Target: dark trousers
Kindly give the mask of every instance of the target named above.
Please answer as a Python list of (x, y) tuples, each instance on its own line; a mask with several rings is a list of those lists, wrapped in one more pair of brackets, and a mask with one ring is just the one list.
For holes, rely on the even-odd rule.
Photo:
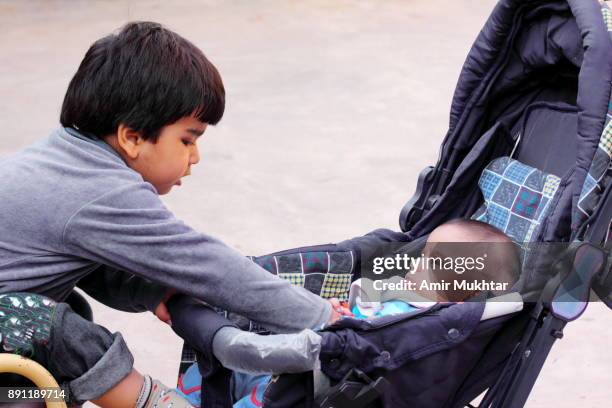
[(220, 365), (213, 354), (212, 347), (213, 338), (217, 331), (223, 327), (235, 325), (227, 319), (216, 312), (204, 303), (182, 295), (176, 295), (167, 304), (171, 317), (173, 330), (195, 350), (199, 369), (202, 376), (202, 408), (231, 408), (233, 404), (230, 385), (232, 372)]

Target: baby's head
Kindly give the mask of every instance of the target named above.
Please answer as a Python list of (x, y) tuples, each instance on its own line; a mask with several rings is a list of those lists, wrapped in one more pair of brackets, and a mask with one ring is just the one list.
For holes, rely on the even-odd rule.
[[(516, 281), (520, 273), (520, 257), (516, 246), (511, 239), (498, 229), (486, 223), (474, 220), (462, 219), (455, 219), (439, 226), (430, 234), (423, 252), (424, 258), (452, 260), (453, 268), (447, 268), (433, 262), (434, 268), (430, 265), (427, 279), (431, 282), (450, 282), (449, 288), (445, 290), (438, 290), (436, 296), (438, 300), (460, 302), (480, 292), (476, 289), (462, 289), (454, 286), (454, 281), (507, 283), (505, 290), (509, 290)], [(502, 294), (504, 290), (491, 289), (495, 295)]]

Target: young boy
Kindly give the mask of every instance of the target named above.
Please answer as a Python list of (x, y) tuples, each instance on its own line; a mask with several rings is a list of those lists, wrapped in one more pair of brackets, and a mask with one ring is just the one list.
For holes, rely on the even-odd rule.
[[(0, 161), (0, 293), (27, 292), (44, 295), (61, 303), (76, 285), (110, 306), (127, 311), (162, 310), (170, 289), (243, 315), (279, 333), (321, 326), (337, 318), (329, 302), (270, 274), (218, 240), (194, 230), (179, 220), (164, 206), (159, 197), (180, 184), (182, 179), (200, 159), (197, 142), (208, 126), (218, 123), (223, 116), (225, 95), (220, 75), (198, 48), (180, 36), (153, 22), (129, 23), (121, 31), (98, 40), (90, 47), (70, 83), (61, 110), (60, 121), (62, 126), (45, 139)], [(68, 308), (61, 306), (54, 322), (56, 333), (67, 320), (78, 330), (70, 333), (75, 339), (65, 357), (85, 356), (68, 371), (62, 371), (62, 365), (50, 365), (53, 373), (65, 381), (74, 401), (92, 400), (102, 406), (126, 407), (167, 404), (167, 395), (160, 399), (159, 387), (133, 369), (131, 356), (120, 335), (74, 317)], [(94, 336), (97, 340), (94, 348), (88, 343)], [(37, 355), (44, 361), (50, 356)]]

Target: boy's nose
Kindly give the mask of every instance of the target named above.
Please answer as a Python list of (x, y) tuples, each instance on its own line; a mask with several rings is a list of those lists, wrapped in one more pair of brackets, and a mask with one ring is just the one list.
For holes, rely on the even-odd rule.
[(198, 145), (193, 145), (193, 149), (191, 153), (190, 162), (191, 165), (193, 165), (197, 164), (200, 160), (199, 150), (197, 146)]

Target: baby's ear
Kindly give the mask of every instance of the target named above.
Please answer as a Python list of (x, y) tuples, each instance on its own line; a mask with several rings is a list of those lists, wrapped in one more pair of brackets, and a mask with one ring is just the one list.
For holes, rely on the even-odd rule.
[(126, 156), (132, 159), (136, 159), (139, 155), (142, 144), (144, 141), (140, 133), (123, 124), (119, 124), (117, 131), (117, 142), (119, 146)]

